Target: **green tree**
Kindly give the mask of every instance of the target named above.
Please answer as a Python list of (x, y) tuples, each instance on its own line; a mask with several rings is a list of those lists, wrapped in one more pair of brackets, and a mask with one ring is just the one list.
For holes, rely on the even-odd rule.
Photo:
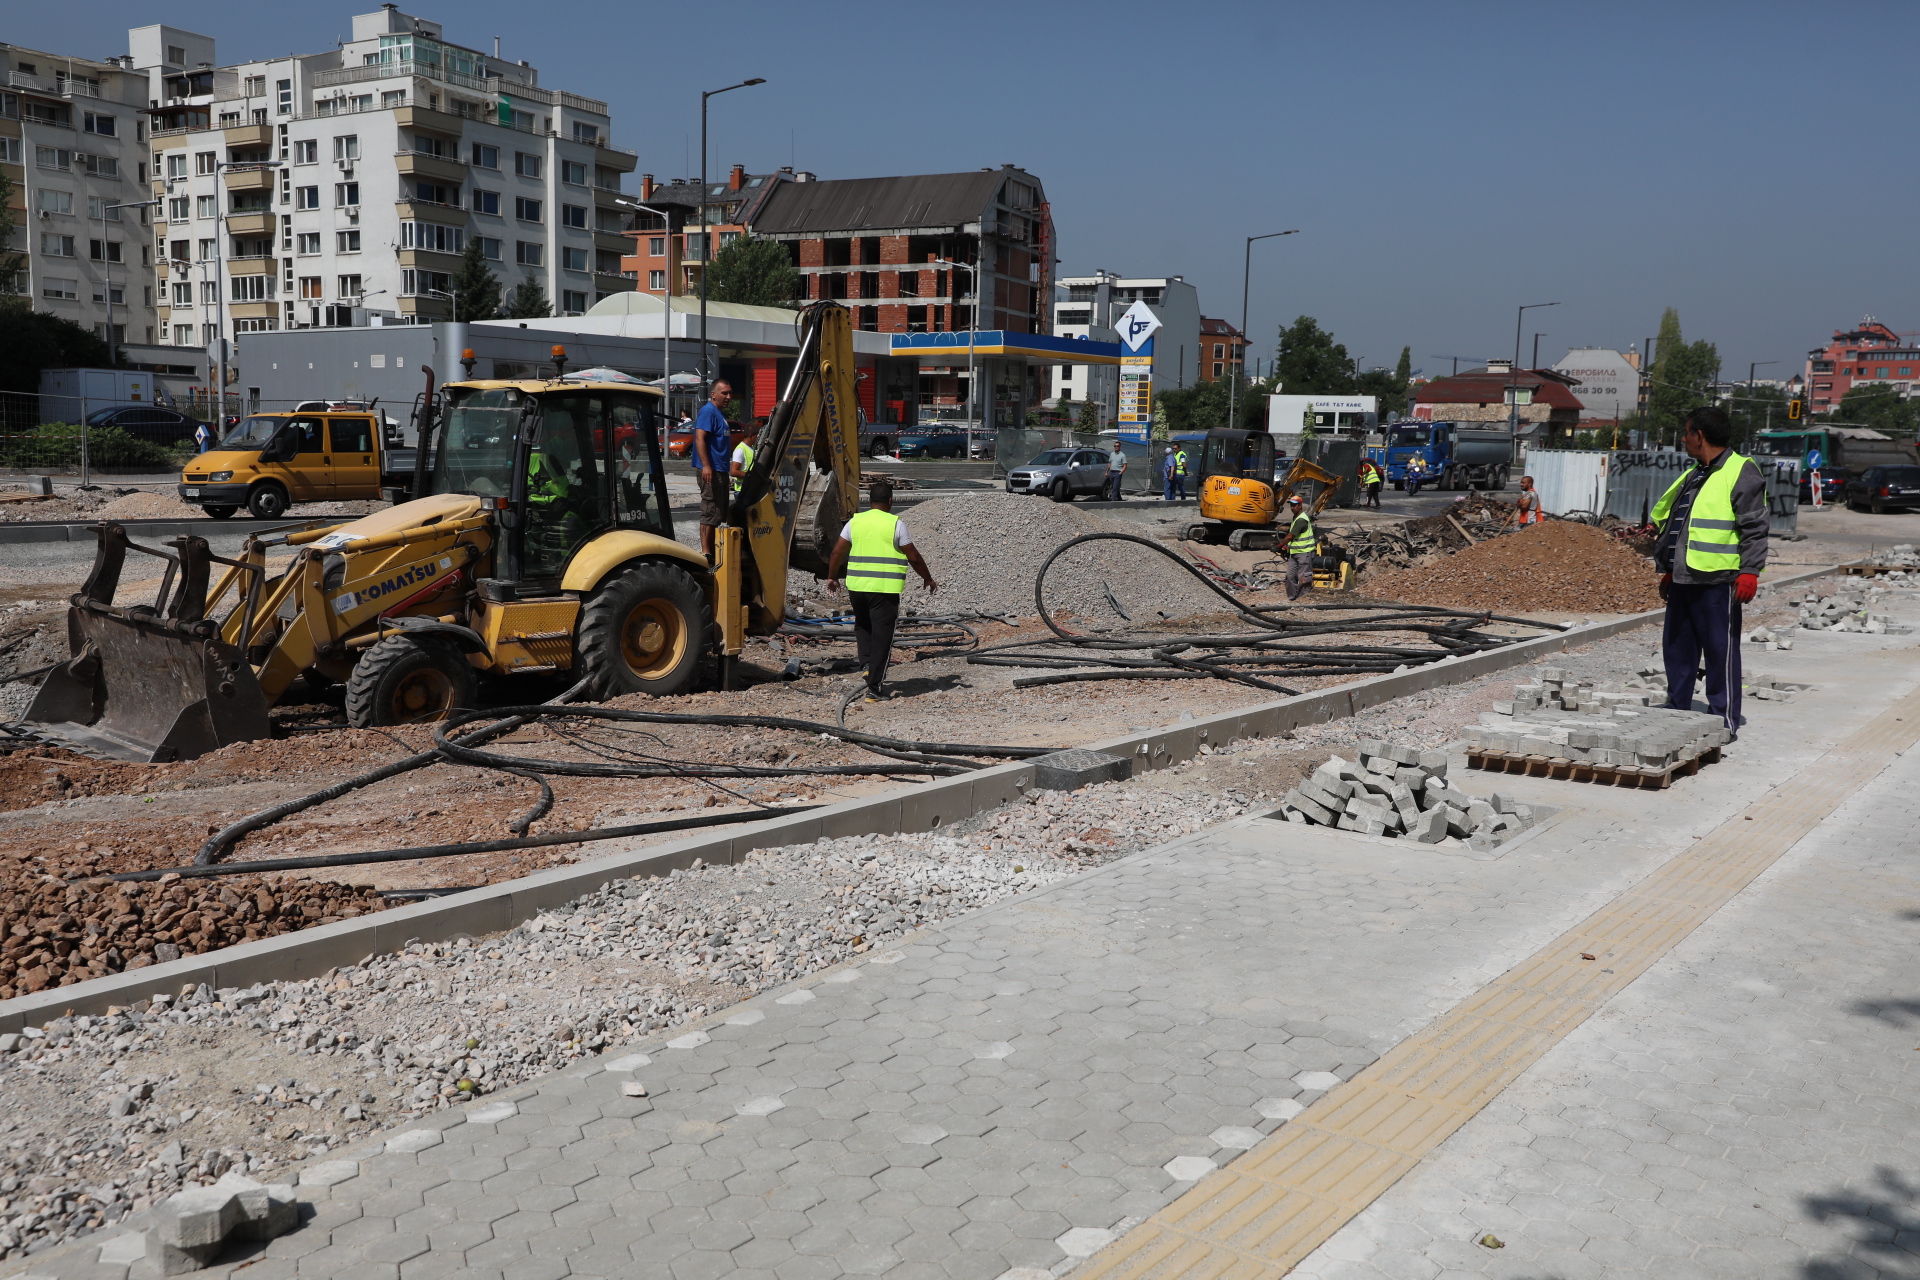
[(20, 212), (12, 207), (17, 185), (4, 171), (0, 169), (0, 297), (18, 296), (21, 290), (19, 281), (27, 266), (26, 255), (5, 247), (12, 245), (14, 233), (19, 224)]
[(1080, 402), (1075, 428), (1076, 433), (1088, 435), (1097, 435), (1100, 429), (1098, 410), (1095, 400), (1085, 399)]
[[(1867, 426), (1902, 440), (1912, 440), (1920, 423), (1920, 413), (1912, 402), (1904, 399), (1894, 387), (1882, 383), (1852, 387), (1845, 395), (1830, 419), (1834, 422)], [(1783, 408), (1776, 413), (1776, 422), (1784, 422)]]
[(1676, 309), (1668, 306), (1663, 313), (1650, 374), (1649, 405), (1649, 428), (1661, 443), (1678, 443), (1678, 428), (1688, 412), (1713, 400), (1713, 386), (1720, 372), (1721, 361), (1715, 345), (1705, 341), (1685, 342)]
[[(106, 342), (90, 330), (63, 318), (33, 311), (26, 299), (10, 299), (0, 307), (0, 391), (37, 394), (42, 369), (69, 367), (109, 367), (110, 359)], [(32, 408), (36, 401), (23, 396), (0, 396), (7, 427), (30, 427), (39, 420)]]
[(469, 235), (461, 261), (452, 276), (451, 290), (455, 295), (455, 320), (462, 322), (482, 321), (496, 318), (500, 310), (502, 292), (500, 283), (489, 267), (483, 254), (479, 237)]
[(1353, 394), (1356, 390), (1354, 363), (1343, 344), (1336, 343), (1331, 334), (1322, 329), (1313, 317), (1301, 316), (1280, 331), (1274, 375), (1284, 393), (1292, 395), (1334, 395)]
[(708, 270), (707, 296), (709, 300), (750, 305), (790, 307), (805, 294), (805, 283), (784, 243), (741, 236), (725, 246), (716, 254)]
[(552, 315), (551, 304), (538, 280), (532, 276), (523, 276), (507, 300), (504, 318), (513, 319), (547, 318)]
[(1164, 441), (1170, 438), (1171, 428), (1166, 408), (1163, 403), (1156, 403), (1152, 413), (1150, 432), (1150, 439), (1156, 441)]

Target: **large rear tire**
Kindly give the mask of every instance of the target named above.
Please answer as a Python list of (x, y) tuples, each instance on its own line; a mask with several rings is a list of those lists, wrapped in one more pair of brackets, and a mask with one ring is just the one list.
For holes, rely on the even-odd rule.
[(596, 696), (607, 699), (637, 692), (664, 698), (692, 691), (714, 628), (713, 612), (705, 590), (689, 571), (672, 563), (642, 562), (610, 576), (582, 609), (577, 636), (577, 671), (591, 680)]
[(346, 688), (345, 708), (349, 724), (358, 728), (423, 723), (444, 719), (452, 710), (471, 708), (476, 700), (477, 674), (461, 653), (450, 645), (431, 639), (392, 635), (369, 648), (354, 666)]

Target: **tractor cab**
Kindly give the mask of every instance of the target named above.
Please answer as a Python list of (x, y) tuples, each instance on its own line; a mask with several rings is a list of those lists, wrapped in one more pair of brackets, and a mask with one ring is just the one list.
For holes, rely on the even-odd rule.
[(1204, 442), (1200, 472), (1203, 486), (1208, 479), (1219, 477), (1230, 480), (1255, 480), (1270, 487), (1274, 477), (1274, 439), (1268, 432), (1225, 429), (1208, 431)]
[(1204, 438), (1200, 467), (1199, 505), (1200, 523), (1190, 528), (1189, 537), (1211, 542), (1227, 541), (1238, 549), (1247, 543), (1247, 534), (1255, 530), (1270, 530), (1277, 518), (1278, 502), (1274, 479), (1274, 439), (1268, 432), (1213, 428)]

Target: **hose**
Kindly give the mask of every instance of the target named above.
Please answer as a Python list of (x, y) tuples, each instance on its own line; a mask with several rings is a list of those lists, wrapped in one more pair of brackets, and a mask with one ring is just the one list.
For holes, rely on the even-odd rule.
[(517, 838), (366, 852), (271, 859), (147, 870), (85, 879), (112, 882), (152, 881), (168, 875), (190, 878), (242, 874), (257, 874), (319, 868), (362, 865), (600, 841), (784, 817), (823, 806), (793, 806)]

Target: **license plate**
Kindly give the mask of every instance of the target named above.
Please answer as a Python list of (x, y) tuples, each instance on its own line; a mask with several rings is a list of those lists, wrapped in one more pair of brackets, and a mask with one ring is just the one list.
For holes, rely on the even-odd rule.
[(185, 497), (195, 497), (199, 496), (199, 489), (190, 487), (182, 490)]
[(1240, 496), (1242, 493), (1242, 489), (1237, 486), (1230, 486), (1228, 491), (1231, 496)]

